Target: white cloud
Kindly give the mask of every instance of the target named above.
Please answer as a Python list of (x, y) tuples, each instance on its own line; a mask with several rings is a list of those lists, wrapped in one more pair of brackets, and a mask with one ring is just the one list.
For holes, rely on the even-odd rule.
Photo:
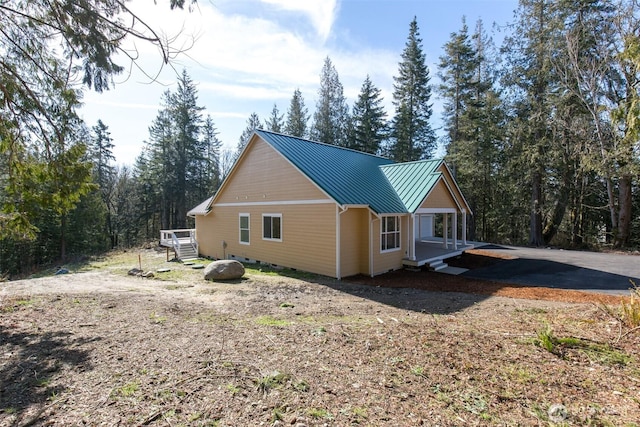
[(326, 40), (330, 34), (338, 9), (337, 0), (262, 0), (264, 3), (269, 4), (283, 10), (296, 12), (300, 12), (308, 16), (322, 40)]
[[(301, 90), (310, 114), (314, 111), (321, 70), (325, 57), (329, 56), (336, 67), (350, 105), (356, 99), (365, 76), (369, 74), (375, 85), (382, 89), (386, 106), (391, 107), (392, 76), (397, 70), (398, 52), (352, 45), (337, 51), (324, 43), (327, 36), (340, 37), (331, 33), (338, 8), (337, 0), (263, 0), (199, 2), (193, 12), (170, 10), (162, 3), (155, 6), (146, 0), (136, 0), (131, 3), (145, 20), (169, 36), (179, 35), (175, 46), (189, 46), (194, 37), (195, 45), (174, 61), (175, 70), (179, 73), (185, 68), (199, 90), (199, 102), (214, 119), (223, 142), (234, 146), (243, 129), (249, 113), (256, 112), (263, 118), (267, 117), (275, 101), (281, 112), (286, 112), (293, 92), (297, 87)], [(131, 78), (106, 94), (86, 96), (85, 116), (91, 124), (99, 117), (109, 126), (116, 145), (122, 144), (116, 154), (119, 161), (132, 159), (133, 146), (148, 138), (148, 127), (156, 114), (164, 90), (175, 90), (176, 74), (171, 68), (166, 67), (157, 80), (165, 84), (149, 83), (142, 73), (136, 71)], [(137, 63), (148, 73), (155, 73), (161, 65), (156, 49), (147, 43), (137, 42), (141, 57)], [(308, 37), (309, 20), (319, 37)]]

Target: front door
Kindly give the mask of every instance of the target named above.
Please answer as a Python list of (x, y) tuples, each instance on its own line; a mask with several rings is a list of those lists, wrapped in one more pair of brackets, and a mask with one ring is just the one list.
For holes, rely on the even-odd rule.
[(423, 215), (418, 215), (419, 219), (415, 234), (416, 240), (421, 241), (431, 239), (434, 235), (434, 214), (421, 214)]

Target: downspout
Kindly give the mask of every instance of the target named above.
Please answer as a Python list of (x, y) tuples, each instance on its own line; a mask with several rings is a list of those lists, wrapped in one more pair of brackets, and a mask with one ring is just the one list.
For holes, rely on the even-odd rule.
[(370, 277), (374, 277), (374, 249), (373, 240), (374, 242), (373, 235), (373, 225), (374, 221), (381, 219), (379, 216), (370, 210), (369, 213), (370, 217), (369, 226), (369, 239), (370, 271)]
[(336, 278), (341, 281), (341, 231), (340, 233), (341, 224), (340, 215), (348, 210), (348, 207), (341, 206), (336, 203)]
[(336, 248), (335, 252), (336, 260), (336, 278), (341, 281), (341, 249), (340, 251), (341, 244), (340, 221), (340, 211), (341, 207), (336, 203)]

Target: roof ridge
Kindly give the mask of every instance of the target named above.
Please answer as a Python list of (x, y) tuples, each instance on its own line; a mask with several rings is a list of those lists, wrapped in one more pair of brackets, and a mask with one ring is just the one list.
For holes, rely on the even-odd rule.
[(379, 155), (373, 154), (350, 148), (321, 142), (305, 138), (299, 137), (277, 132), (260, 129), (256, 129), (253, 131), (257, 133), (260, 132), (267, 133), (284, 137), (291, 138), (310, 143), (333, 148), (345, 151), (353, 152), (362, 155), (364, 155), (380, 159), (392, 161), (391, 159)]
[(434, 159), (426, 159), (418, 160), (407, 162), (396, 162), (389, 164), (379, 166), (381, 167), (385, 167), (400, 166), (414, 164), (426, 162), (444, 162), (444, 158), (438, 158)]

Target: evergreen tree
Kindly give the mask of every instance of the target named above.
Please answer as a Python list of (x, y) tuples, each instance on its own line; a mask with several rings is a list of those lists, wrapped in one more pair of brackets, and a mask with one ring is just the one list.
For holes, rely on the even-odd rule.
[(205, 190), (200, 194), (199, 199), (203, 200), (218, 189), (221, 183), (220, 160), (220, 151), (223, 143), (217, 137), (218, 133), (215, 127), (211, 116), (207, 116), (202, 131), (203, 141), (205, 149), (204, 173), (201, 181), (204, 185), (202, 189)]
[(314, 117), (314, 121), (311, 130), (311, 138), (316, 141), (334, 145), (342, 146), (346, 145), (346, 133), (348, 117), (348, 109), (343, 92), (343, 87), (339, 80), (338, 74), (329, 57), (326, 57), (321, 74), (321, 81), (318, 93), (318, 100)]
[(173, 228), (186, 228), (187, 212), (189, 206), (194, 206), (199, 202), (200, 196), (195, 190), (201, 184), (198, 164), (204, 150), (200, 138), (200, 134), (203, 123), (202, 114), (203, 107), (198, 105), (198, 94), (194, 83), (184, 69), (178, 81), (177, 89), (170, 97), (170, 106), (169, 110), (175, 131), (171, 159), (174, 170), (173, 201), (175, 205)]
[(247, 126), (243, 131), (241, 135), (237, 146), (235, 158), (237, 159), (249, 141), (255, 130), (261, 128), (261, 122), (259, 117), (257, 113), (253, 112), (247, 120)]
[(461, 140), (469, 140), (468, 135), (461, 134), (461, 117), (471, 105), (473, 96), (478, 82), (476, 74), (478, 59), (478, 52), (473, 49), (464, 17), (462, 27), (459, 32), (452, 33), (449, 40), (444, 46), (444, 55), (440, 57), (439, 70), (438, 74), (442, 83), (439, 86), (439, 91), (444, 101), (443, 116), (446, 134), (445, 140), (448, 152), (455, 152), (457, 143)]
[(284, 128), (284, 133), (288, 135), (303, 138), (307, 138), (307, 126), (309, 117), (307, 108), (305, 106), (303, 97), (299, 89), (296, 89), (292, 97), (289, 109), (288, 108), (287, 115), (286, 124)]
[(99, 119), (97, 123), (92, 129), (92, 136), (88, 152), (90, 159), (94, 162), (94, 167), (96, 182), (101, 188), (106, 186), (110, 181), (114, 173), (114, 167), (111, 162), (116, 161), (112, 151), (114, 146), (108, 127)]
[(468, 218), (469, 238), (485, 241), (497, 241), (500, 222), (497, 214), (498, 204), (494, 202), (500, 193), (503, 180), (500, 175), (501, 167), (499, 154), (504, 136), (502, 130), (505, 120), (499, 95), (493, 88), (495, 82), (493, 60), (489, 57), (492, 44), (484, 32), (482, 21), (478, 21), (475, 33), (469, 38), (467, 26), (463, 19), (461, 31), (452, 33), (449, 41), (444, 46), (445, 54), (440, 58), (439, 71), (442, 83), (439, 88), (444, 101), (444, 109), (443, 116), (445, 124), (447, 148), (447, 160), (474, 214)]
[[(543, 232), (543, 221), (545, 206), (543, 195), (548, 169), (546, 169), (553, 144), (553, 134), (550, 124), (552, 120), (551, 95), (558, 80), (552, 75), (553, 52), (558, 52), (556, 26), (559, 22), (554, 19), (553, 2), (549, 0), (521, 0), (517, 14), (516, 35), (505, 39), (505, 48), (508, 64), (503, 84), (509, 89), (515, 117), (511, 127), (513, 146), (510, 154), (511, 160), (519, 163), (514, 168), (527, 172), (527, 181), (523, 187), (529, 189), (529, 244), (536, 246), (544, 245)], [(526, 201), (526, 194), (521, 195)]]
[[(112, 86), (112, 77), (125, 69), (115, 62), (115, 53), (122, 51), (122, 44), (125, 39), (143, 40), (158, 47), (164, 63), (168, 63), (175, 53), (169, 44), (122, 2), (113, 2), (105, 0), (88, 0), (78, 3), (38, 0), (30, 1), (28, 5), (19, 0), (8, 0), (3, 2), (0, 12), (0, 39), (2, 87), (3, 124), (0, 128), (0, 157), (7, 159), (7, 168), (12, 179), (7, 181), (6, 195), (16, 194), (20, 191), (18, 183), (32, 181), (35, 177), (19, 176), (36, 166), (21, 163), (33, 159), (32, 153), (51, 153), (56, 151), (55, 145), (65, 145), (58, 153), (68, 150), (71, 143), (62, 140), (68, 137), (67, 119), (74, 115), (84, 89), (92, 89), (101, 92)], [(36, 227), (28, 220), (30, 213), (14, 207), (11, 197), (0, 199), (0, 235), (15, 233), (24, 237), (35, 237)], [(171, 7), (183, 8), (184, 0), (170, 0)], [(48, 209), (44, 206), (33, 206), (32, 209)], [(135, 61), (135, 56), (129, 56), (128, 60)], [(66, 161), (76, 156), (67, 156)], [(85, 167), (78, 163), (77, 168)]]
[(427, 158), (431, 156), (436, 147), (436, 138), (429, 122), (432, 112), (430, 78), (425, 55), (422, 50), (420, 35), (416, 17), (410, 24), (409, 36), (401, 56), (402, 60), (399, 64), (398, 76), (394, 76), (394, 95), (395, 115), (392, 121), (391, 144), (388, 150), (391, 158), (396, 161), (403, 162)]
[(346, 147), (373, 154), (377, 154), (380, 150), (382, 143), (385, 139), (387, 134), (386, 115), (382, 102), (381, 91), (371, 81), (369, 76), (367, 75), (357, 100), (353, 107), (350, 125), (351, 131), (349, 132), (350, 136)]
[(282, 133), (284, 126), (284, 115), (280, 114), (276, 104), (275, 103), (271, 112), (271, 116), (265, 122), (265, 130), (271, 131), (273, 132)]
[(115, 236), (113, 218), (113, 207), (112, 194), (113, 190), (115, 169), (112, 163), (115, 159), (112, 152), (114, 146), (107, 126), (99, 119), (97, 123), (92, 129), (92, 133), (88, 153), (88, 158), (93, 162), (94, 174), (94, 182), (98, 185), (103, 208), (105, 212), (103, 232), (110, 237), (112, 243), (112, 247), (115, 247)]

